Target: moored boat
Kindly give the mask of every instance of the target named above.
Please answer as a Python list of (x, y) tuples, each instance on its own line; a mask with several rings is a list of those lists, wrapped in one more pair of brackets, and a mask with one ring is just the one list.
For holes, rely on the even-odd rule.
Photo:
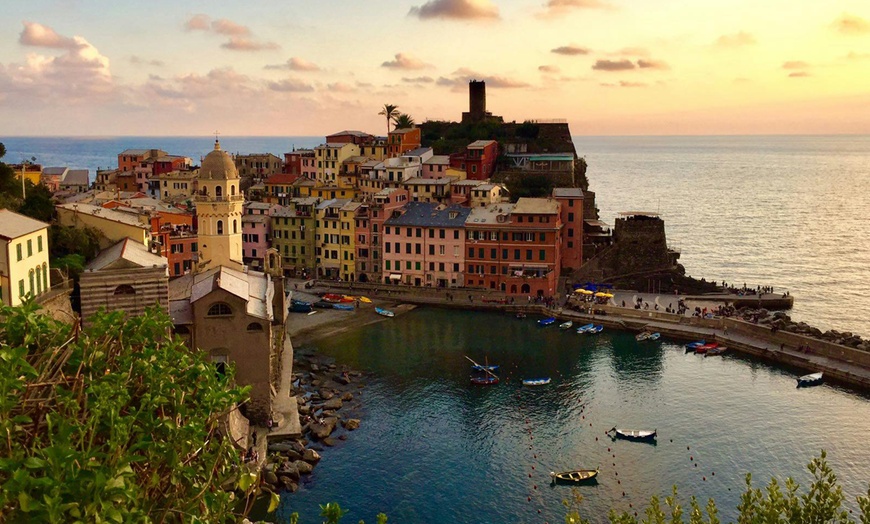
[(544, 319), (538, 320), (538, 325), (544, 327), (544, 326), (548, 326), (554, 324), (556, 319), (553, 317), (549, 317)]
[(290, 310), (292, 312), (308, 313), (312, 311), (312, 303), (295, 299), (291, 299)]
[(603, 325), (596, 325), (585, 332), (588, 334), (598, 334), (602, 332), (604, 328)]
[(706, 344), (696, 347), (694, 350), (696, 354), (705, 354), (709, 351), (715, 349), (719, 347), (718, 343), (713, 342), (713, 343)]
[(596, 482), (596, 478), (600, 470), (596, 468), (595, 470), (575, 470), (556, 473), (557, 472), (550, 472), (550, 475), (554, 483), (562, 482), (567, 483), (583, 483), (590, 482), (588, 483)]
[(638, 430), (618, 429), (614, 427), (608, 433), (613, 432), (616, 437), (628, 440), (649, 441), (655, 440), (657, 435), (657, 430)]
[(695, 342), (694, 342), (687, 344), (686, 343), (685, 349), (686, 347), (686, 352), (692, 352), (698, 347), (702, 346), (706, 344), (706, 340), (700, 340)]
[(572, 327), (574, 322), (569, 320), (559, 325), (559, 328), (562, 329), (568, 329)]
[(720, 347), (713, 348), (707, 351), (704, 357), (721, 355), (722, 354), (728, 350), (728, 348), (723, 346), (718, 346)]
[(822, 383), (823, 379), (823, 372), (818, 372), (799, 377), (797, 380), (797, 387), (806, 387), (818, 385)]
[(524, 386), (537, 386), (546, 385), (551, 382), (551, 378), (547, 377), (545, 378), (525, 379), (521, 381)]
[(635, 337), (637, 341), (644, 341), (650, 338), (651, 334), (648, 332), (644, 331), (636, 335), (636, 337)]
[(661, 333), (655, 332), (657, 333), (652, 333), (648, 338), (648, 340), (654, 341), (659, 339), (661, 335), (659, 334)]
[(527, 315), (525, 313), (521, 312), (520, 312), (516, 314), (516, 318), (518, 319), (522, 319), (526, 318)]
[(333, 304), (333, 309), (340, 310), (348, 311), (352, 311), (356, 308), (354, 306), (350, 304), (339, 303), (337, 304)]
[(482, 365), (476, 364), (471, 366), (472, 370), (475, 371), (479, 371), (481, 372), (486, 370), (489, 371), (493, 371), (493, 372), (499, 369), (499, 365)]
[(590, 323), (579, 327), (576, 331), (579, 334), (585, 333), (591, 329), (595, 327), (595, 325)]
[(473, 376), (470, 379), (471, 383), (475, 385), (493, 385), (498, 384), (499, 380), (497, 376), (490, 374), (483, 374), (485, 375)]
[(382, 308), (376, 307), (375, 310), (377, 314), (390, 318), (392, 318), (395, 316), (393, 312)]

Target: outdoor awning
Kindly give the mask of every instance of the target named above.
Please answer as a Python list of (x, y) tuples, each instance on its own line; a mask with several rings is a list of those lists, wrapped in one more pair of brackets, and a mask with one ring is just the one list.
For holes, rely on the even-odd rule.
[(401, 274), (390, 274), (389, 277), (392, 280), (401, 280)]
[(610, 228), (610, 225), (600, 220), (594, 219), (584, 219), (584, 223), (588, 225), (593, 227)]

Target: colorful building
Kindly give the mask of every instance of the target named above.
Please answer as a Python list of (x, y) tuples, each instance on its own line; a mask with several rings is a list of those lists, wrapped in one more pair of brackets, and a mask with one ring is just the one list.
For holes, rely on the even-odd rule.
[(581, 188), (553, 188), (553, 198), (560, 203), (561, 215), (561, 221), (563, 225), (561, 270), (565, 272), (578, 270), (582, 264), (583, 260), (584, 207), (584, 195)]
[(316, 274), (318, 278), (337, 279), (341, 277), (342, 265), (341, 255), (342, 251), (342, 221), (341, 208), (351, 200), (348, 199), (331, 199), (320, 202), (316, 208), (316, 219), (315, 223), (316, 231)]
[(297, 174), (286, 174), (281, 173), (274, 174), (267, 178), (264, 183), (265, 189), (264, 200), (269, 203), (280, 205), (287, 205), (290, 199), (295, 197), (293, 186), (294, 182), (301, 176)]
[(4, 305), (15, 306), (20, 305), (25, 297), (38, 297), (50, 291), (49, 270), (48, 224), (33, 219), (6, 209), (0, 209), (0, 300)]
[(377, 193), (356, 210), (355, 222), (356, 248), (356, 263), (357, 281), (362, 282), (382, 282), (383, 258), (383, 234), (385, 221), (409, 202), (408, 190), (395, 188), (388, 188)]
[(350, 143), (327, 143), (316, 147), (314, 151), (317, 164), (317, 171), (315, 178), (321, 185), (333, 186), (338, 183), (338, 176), (342, 168), (343, 163), (349, 158), (360, 154), (359, 148), (356, 144)]
[(124, 212), (93, 205), (80, 203), (56, 205), (56, 209), (59, 225), (78, 228), (90, 227), (101, 233), (100, 247), (104, 249), (126, 238), (130, 238), (149, 248), (151, 243), (151, 230), (148, 217), (135, 213)]
[(243, 263), (253, 269), (262, 270), (266, 251), (270, 247), (271, 223), (272, 218), (268, 215), (256, 215), (246, 214), (242, 216), (242, 241)]
[(235, 155), (234, 161), (240, 177), (249, 177), (259, 179), (263, 179), (275, 174), (283, 172), (283, 163), (280, 158), (273, 154), (269, 153), (255, 153), (257, 154)]
[(464, 153), (452, 155), (450, 157), (450, 166), (465, 171), (468, 179), (481, 180), (487, 180), (493, 175), (498, 157), (498, 143), (493, 140), (478, 140), (468, 145)]
[(356, 280), (356, 270), (355, 259), (356, 253), (355, 242), (356, 238), (355, 231), (355, 223), (358, 210), (363, 205), (359, 202), (351, 201), (340, 207), (340, 248), (339, 257), (341, 262), (340, 277), (343, 280), (352, 282)]
[(383, 239), (384, 283), (403, 284), (419, 287), (461, 287), (464, 283), (464, 267), (465, 225), (471, 209), (465, 207), (424, 202), (410, 202), (385, 221)]
[(316, 262), (316, 230), (315, 223), (316, 207), (319, 202), (316, 198), (295, 198), (289, 200), (287, 205), (275, 208), (272, 212), (272, 247), (277, 250), (282, 260), (283, 273), (287, 276), (307, 278), (313, 275)]
[(232, 158), (229, 154), (221, 150), (220, 143), (216, 139), (214, 149), (203, 159), (198, 178), (198, 190), (194, 197), (196, 205), (198, 234), (199, 238), (199, 268), (224, 266), (239, 270), (243, 269), (242, 239), (242, 220), (244, 197), (239, 188), (240, 180)]
[(310, 149), (295, 149), (291, 152), (283, 154), (285, 158), (284, 162), (283, 173), (291, 175), (316, 177), (316, 159), (314, 150)]
[(400, 156), (405, 153), (421, 147), (421, 131), (419, 127), (410, 128), (396, 129), (388, 133), (387, 153), (388, 157), (392, 158)]

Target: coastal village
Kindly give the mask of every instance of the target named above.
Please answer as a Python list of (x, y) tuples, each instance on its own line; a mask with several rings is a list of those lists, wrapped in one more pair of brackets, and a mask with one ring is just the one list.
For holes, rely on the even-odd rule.
[[(271, 468), (271, 482), (295, 491), (299, 480), (320, 458), (310, 441), (327, 442), (338, 424), (351, 432), (361, 421), (335, 415), (343, 403), (355, 400), (351, 385), (361, 374), (310, 358), (294, 365), (292, 338), (305, 329), (292, 311), (298, 302), (307, 314), (316, 291), (344, 297), (347, 311), (370, 308), (369, 303), (444, 305), (450, 307), (505, 310), (518, 315), (541, 313), (584, 324), (591, 319), (609, 327), (639, 331), (655, 330), (665, 336), (715, 340), (754, 355), (826, 372), (847, 383), (868, 385), (869, 343), (850, 333), (821, 332), (768, 310), (789, 308), (790, 294), (721, 285), (687, 277), (678, 262), (680, 254), (668, 246), (663, 220), (653, 212), (627, 211), (612, 225), (602, 222), (586, 177), (586, 163), (575, 150), (566, 121), (505, 122), (487, 110), (485, 82), (469, 82), (469, 107), (458, 122), (427, 122), (417, 125), (393, 106), (385, 105), (386, 137), (355, 130), (335, 131), (314, 149), (291, 149), (281, 158), (269, 153), (231, 155), (219, 137), (199, 161), (147, 146), (118, 152), (117, 168), (98, 171), (92, 185), (87, 171), (27, 164), (9, 166), (23, 179), (52, 191), (57, 221), (53, 225), (0, 209), (0, 233), (5, 255), (0, 270), (2, 303), (15, 306), (32, 297), (58, 318), (86, 323), (100, 309), (138, 315), (156, 304), (172, 318), (173, 334), (206, 353), (219, 372), (231, 363), (237, 382), (250, 387), (250, 400), (227, 418), (226, 432), (252, 462), (263, 463), (268, 451), (284, 453), (282, 463)], [(100, 252), (89, 259), (77, 279), (49, 265), (49, 226), (89, 231), (98, 240)], [(339, 329), (354, 325), (335, 315), (317, 315)], [(696, 296), (697, 314), (680, 305), (685, 294)], [(612, 292), (584, 299), (593, 282)], [(668, 303), (656, 301), (662, 294), (676, 297)]]

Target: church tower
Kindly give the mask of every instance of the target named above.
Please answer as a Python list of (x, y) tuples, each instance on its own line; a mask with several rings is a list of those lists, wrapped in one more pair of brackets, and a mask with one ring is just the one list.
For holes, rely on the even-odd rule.
[(198, 179), (198, 190), (195, 195), (196, 209), (198, 224), (198, 270), (209, 269), (220, 266), (243, 270), (242, 253), (242, 218), (244, 198), (240, 190), (240, 179), (232, 157), (221, 149), (219, 141), (215, 139), (215, 148), (203, 160)]

